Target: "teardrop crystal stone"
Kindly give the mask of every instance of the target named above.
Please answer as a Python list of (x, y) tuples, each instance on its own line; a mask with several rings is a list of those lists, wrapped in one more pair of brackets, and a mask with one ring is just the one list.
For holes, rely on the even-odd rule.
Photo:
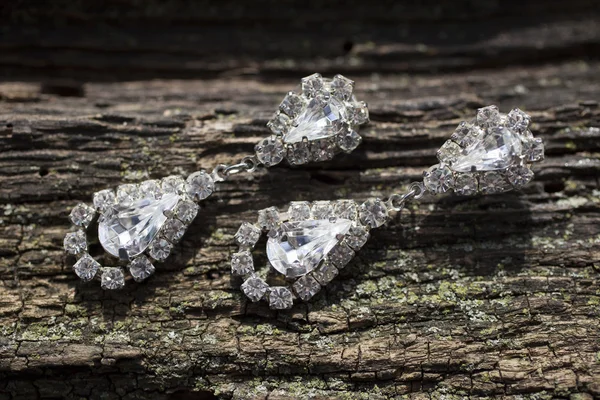
[(140, 254), (148, 247), (167, 219), (163, 212), (174, 209), (180, 199), (180, 195), (173, 193), (166, 193), (159, 199), (147, 197), (136, 201), (129, 206), (117, 205), (106, 211), (100, 218), (98, 231), (100, 243), (108, 253), (125, 260)]
[(313, 99), (305, 106), (303, 111), (294, 119), (293, 126), (283, 138), (284, 142), (289, 144), (301, 142), (305, 136), (310, 141), (321, 139), (333, 136), (340, 132), (344, 128), (344, 123), (347, 119), (347, 110), (342, 101), (333, 96), (324, 104), (318, 99)]
[(458, 172), (490, 171), (504, 169), (519, 162), (523, 155), (524, 148), (523, 143), (524, 137), (508, 128), (501, 126), (497, 126), (486, 129), (482, 129), (474, 142), (461, 152), (462, 155), (457, 158), (451, 165), (451, 169)]
[(345, 235), (352, 226), (352, 221), (345, 219), (337, 219), (335, 220), (312, 220), (289, 222), (284, 223), (279, 227), (270, 231), (267, 243), (267, 255), (272, 266), (288, 278), (294, 278), (305, 275), (315, 269), (323, 259), (334, 247), (340, 240), (338, 235)]

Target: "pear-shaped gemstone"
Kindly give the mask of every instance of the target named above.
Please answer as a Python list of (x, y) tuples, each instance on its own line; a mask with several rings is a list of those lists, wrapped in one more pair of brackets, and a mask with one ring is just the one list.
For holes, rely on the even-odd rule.
[(267, 255), (272, 266), (286, 277), (291, 278), (302, 276), (314, 270), (324, 258), (340, 240), (340, 236), (346, 235), (353, 224), (349, 219), (338, 219), (334, 220), (322, 219), (320, 220), (311, 220), (287, 222), (270, 231), (267, 243)]
[(333, 136), (340, 132), (344, 128), (344, 123), (347, 119), (347, 110), (342, 101), (337, 98), (332, 96), (324, 105), (321, 99), (312, 99), (301, 112), (293, 121), (293, 127), (284, 135), (284, 142), (289, 144), (301, 142), (305, 136), (310, 141), (321, 139)]
[(488, 171), (497, 170), (501, 170), (519, 162), (524, 150), (523, 141), (527, 139), (516, 132), (503, 126), (496, 126), (485, 129), (481, 129), (479, 134), (469, 146), (467, 146), (451, 165), (451, 169), (458, 172)]
[(117, 205), (106, 211), (100, 219), (98, 231), (100, 243), (108, 253), (125, 260), (140, 254), (148, 247), (167, 219), (164, 213), (174, 209), (180, 199), (179, 195), (175, 193), (167, 193), (158, 199), (148, 197), (135, 201), (128, 206)]

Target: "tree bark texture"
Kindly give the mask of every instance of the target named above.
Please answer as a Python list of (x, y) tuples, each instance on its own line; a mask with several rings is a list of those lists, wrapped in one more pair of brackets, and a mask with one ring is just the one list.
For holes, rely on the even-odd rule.
[[(594, 56), (600, 46), (597, 4), (577, 0), (513, 6), (493, 2), (404, 5), (323, 2), (320, 13), (285, 3), (255, 5), (149, 2), (142, 8), (129, 7), (129, 2), (95, 10), (86, 2), (50, 6), (24, 1), (11, 6), (0, 40), (0, 203), (0, 399), (72, 398), (109, 399), (478, 399), (482, 398), (587, 400), (600, 396), (600, 128), (600, 64)], [(533, 132), (546, 142), (546, 160), (535, 167), (536, 179), (521, 192), (472, 198), (426, 197), (410, 206), (385, 227), (373, 231), (371, 240), (329, 286), (308, 303), (297, 303), (291, 311), (274, 312), (265, 303), (249, 303), (229, 275), (229, 257), (234, 250), (233, 235), (242, 222), (256, 220), (256, 210), (297, 200), (364, 199), (403, 191), (436, 161), (435, 153), (461, 120), (473, 118), (478, 107), (496, 103), (504, 113), (517, 106), (533, 115)], [(329, 75), (340, 72), (356, 80), (356, 96), (369, 102), (372, 122), (360, 131), (365, 140), (357, 150), (328, 162), (298, 167), (283, 165), (230, 179), (210, 198), (172, 255), (146, 283), (129, 282), (122, 291), (101, 291), (98, 282), (80, 283), (61, 249), (71, 207), (102, 188), (237, 162), (269, 133), (265, 125), (286, 92), (314, 70)]]

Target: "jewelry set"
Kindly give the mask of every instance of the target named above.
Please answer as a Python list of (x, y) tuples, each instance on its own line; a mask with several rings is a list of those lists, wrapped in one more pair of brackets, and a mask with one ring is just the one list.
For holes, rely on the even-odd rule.
[[(296, 299), (307, 301), (327, 285), (368, 241), (371, 229), (379, 228), (402, 210), (408, 201), (420, 199), (425, 193), (439, 194), (451, 191), (462, 196), (499, 193), (521, 188), (533, 178), (532, 164), (545, 158), (542, 139), (534, 138), (530, 129), (530, 116), (516, 108), (505, 115), (494, 105), (479, 109), (474, 120), (461, 122), (450, 137), (437, 152), (439, 163), (426, 170), (423, 181), (411, 183), (406, 193), (393, 193), (387, 199), (371, 198), (360, 204), (350, 199), (333, 201), (291, 202), (285, 211), (270, 207), (259, 211), (256, 222), (243, 222), (233, 239), (239, 248), (231, 257), (231, 274), (242, 278), (241, 290), (253, 303), (265, 299), (272, 309), (290, 309)], [(198, 171), (186, 177), (174, 175), (96, 192), (91, 205), (82, 203), (72, 209), (69, 217), (75, 229), (65, 235), (64, 249), (75, 261), (73, 267), (75, 273), (84, 281), (100, 279), (102, 289), (122, 289), (125, 284), (124, 267), (136, 282), (143, 281), (155, 272), (155, 263), (167, 260), (174, 245), (179, 242), (198, 213), (199, 203), (211, 195), (219, 183), (238, 173), (253, 173), (259, 166), (270, 167), (285, 160), (292, 165), (329, 160), (341, 152), (349, 153), (361, 143), (358, 128), (369, 121), (367, 103), (357, 101), (353, 94), (354, 82), (340, 75), (330, 79), (314, 74), (302, 79), (299, 89), (286, 95), (274, 117), (266, 124), (273, 133), (255, 146), (255, 154), (243, 158), (239, 164), (217, 165), (212, 172)], [(262, 234), (266, 234), (266, 252), (271, 268), (255, 271), (252, 251)], [(88, 253), (88, 234), (96, 233), (90, 228), (96, 220), (98, 241), (109, 256), (103, 258), (104, 267)]]

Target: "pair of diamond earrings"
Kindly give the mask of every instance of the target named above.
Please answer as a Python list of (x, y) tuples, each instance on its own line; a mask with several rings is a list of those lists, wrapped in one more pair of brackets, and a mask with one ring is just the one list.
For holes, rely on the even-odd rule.
[[(239, 249), (231, 258), (232, 274), (242, 278), (241, 290), (253, 303), (265, 299), (274, 310), (292, 308), (294, 299), (309, 300), (334, 278), (368, 240), (370, 229), (381, 227), (409, 201), (421, 198), (425, 193), (438, 194), (451, 190), (457, 195), (494, 194), (524, 187), (533, 177), (530, 166), (544, 157), (543, 142), (531, 135), (529, 115), (516, 108), (504, 115), (494, 105), (478, 109), (476, 118), (469, 122), (461, 122), (448, 141), (439, 149), (437, 156), (440, 162), (425, 172), (423, 181), (410, 184), (408, 192), (391, 194), (387, 199), (372, 198), (359, 205), (354, 200), (292, 202), (284, 213), (273, 207), (259, 211), (257, 223), (244, 222), (234, 236)], [(93, 195), (93, 205), (78, 204), (71, 210), (70, 219), (75, 229), (65, 235), (64, 250), (77, 259), (72, 269), (84, 282), (99, 278), (102, 289), (119, 289), (125, 286), (124, 265), (135, 281), (143, 281), (155, 272), (154, 262), (163, 262), (197, 215), (200, 202), (212, 194), (217, 184), (238, 173), (253, 172), (260, 166), (270, 167), (286, 160), (293, 165), (332, 159), (339, 152), (351, 152), (360, 144), (361, 138), (356, 131), (369, 120), (367, 105), (356, 100), (353, 94), (354, 82), (340, 75), (330, 80), (315, 74), (302, 79), (299, 90), (287, 94), (274, 117), (266, 124), (273, 134), (256, 144), (254, 154), (233, 165), (218, 164), (212, 172), (196, 171), (186, 178), (176, 175), (135, 184), (125, 184), (97, 192)], [(87, 231), (97, 218), (99, 243), (110, 257), (103, 257), (103, 266), (88, 253)], [(255, 271), (251, 252), (263, 233), (267, 233), (266, 253), (272, 268)], [(268, 285), (269, 278), (279, 282), (277, 286)]]

